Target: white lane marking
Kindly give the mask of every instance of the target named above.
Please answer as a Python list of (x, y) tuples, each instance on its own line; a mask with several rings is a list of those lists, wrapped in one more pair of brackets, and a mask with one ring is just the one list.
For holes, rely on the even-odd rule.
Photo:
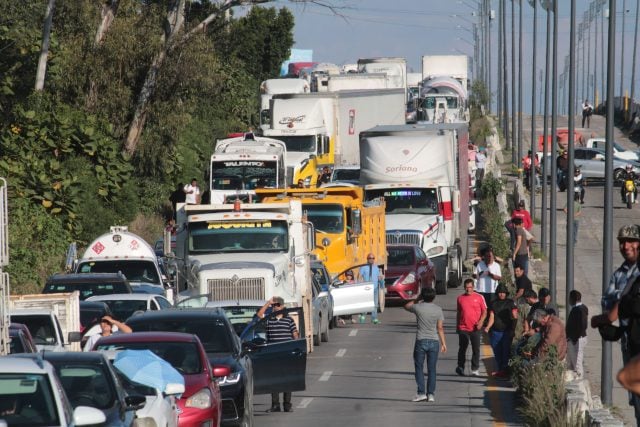
[(306, 408), (311, 402), (312, 402), (313, 398), (303, 398), (298, 405), (297, 408), (302, 409)]
[(352, 337), (357, 335), (358, 331), (358, 329), (352, 329), (348, 335)]
[(344, 349), (341, 349), (337, 352), (335, 357), (340, 358), (344, 356), (347, 350), (347, 349), (342, 348)]
[(328, 381), (331, 376), (333, 372), (331, 371), (325, 371), (319, 379), (319, 381), (323, 381), (324, 382)]

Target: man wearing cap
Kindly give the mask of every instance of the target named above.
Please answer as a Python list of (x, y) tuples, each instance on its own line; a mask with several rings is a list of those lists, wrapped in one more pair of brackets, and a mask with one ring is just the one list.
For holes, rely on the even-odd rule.
[[(124, 323), (114, 319), (110, 316), (106, 315), (101, 318), (100, 322), (100, 326), (101, 332), (95, 335), (91, 335), (85, 344), (83, 351), (91, 351), (95, 344), (100, 338), (120, 333), (131, 333), (132, 329)], [(114, 326), (118, 329), (113, 330)]]
[(515, 327), (518, 316), (518, 310), (513, 300), (507, 298), (508, 291), (506, 285), (500, 284), (496, 289), (496, 298), (493, 299), (489, 308), (489, 319), (484, 329), (489, 335), (491, 345), (494, 354), (496, 371), (492, 372), (492, 376), (499, 378), (503, 378), (507, 377), (508, 362), (509, 362), (512, 339), (514, 335)]
[[(284, 303), (284, 298), (277, 296), (273, 296), (258, 310), (257, 314), (260, 319), (264, 318), (268, 308), (271, 307), (273, 311), (279, 314), (270, 316), (266, 323), (267, 343), (274, 343), (286, 341), (299, 338), (299, 334), (296, 327), (294, 320), (290, 317), (286, 315)], [(283, 406), (284, 412), (292, 412), (292, 407), (291, 400), (292, 392), (283, 392)], [(279, 398), (279, 393), (271, 393), (272, 401), (271, 408), (266, 412), (281, 412)]]

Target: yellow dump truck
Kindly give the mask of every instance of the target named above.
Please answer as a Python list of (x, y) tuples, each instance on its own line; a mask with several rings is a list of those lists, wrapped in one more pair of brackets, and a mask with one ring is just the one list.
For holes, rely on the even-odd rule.
[(365, 202), (363, 189), (359, 187), (328, 187), (313, 189), (256, 189), (257, 196), (265, 203), (286, 201), (290, 199), (300, 199), (302, 203), (303, 213), (314, 226), (316, 238), (316, 247), (313, 252), (325, 264), (327, 269), (332, 276), (367, 263), (367, 255), (372, 252), (376, 258), (376, 264), (385, 272), (387, 262), (385, 224), (385, 204), (383, 198)]

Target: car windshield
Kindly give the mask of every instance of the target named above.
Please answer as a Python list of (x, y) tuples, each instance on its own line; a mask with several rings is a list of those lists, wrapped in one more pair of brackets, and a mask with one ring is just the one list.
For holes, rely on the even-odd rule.
[(315, 135), (303, 135), (301, 136), (277, 136), (276, 138), (281, 141), (285, 143), (288, 152), (299, 152), (316, 153), (316, 139)]
[[(254, 318), (256, 314), (260, 307), (252, 306), (231, 306), (229, 307), (223, 307), (225, 314), (231, 323), (236, 334), (240, 336), (247, 326)], [(264, 325), (262, 325), (261, 332), (264, 332)]]
[(131, 282), (139, 282), (157, 284), (162, 284), (158, 275), (155, 264), (149, 260), (115, 260), (113, 261), (90, 261), (81, 263), (78, 268), (78, 272), (83, 273), (116, 273), (120, 272)]
[(56, 336), (54, 326), (50, 315), (11, 315), (11, 322), (25, 324), (30, 332), (36, 345), (56, 345)]
[(100, 344), (99, 340), (96, 350), (123, 350), (127, 349), (136, 350), (149, 350), (169, 363), (182, 374), (198, 374), (202, 372), (203, 368), (200, 359), (200, 354), (195, 343), (191, 342), (125, 342), (109, 344)]
[(366, 195), (367, 200), (374, 200), (380, 197), (384, 197), (386, 205), (385, 210), (387, 214), (405, 214), (409, 213), (422, 214), (439, 214), (436, 188), (404, 188), (402, 189), (379, 189), (367, 190)]
[(31, 427), (42, 426), (61, 425), (57, 408), (48, 376), (44, 374), (10, 373), (2, 373), (0, 377), (0, 413), (3, 413), (2, 418), (9, 426), (26, 426)]
[(54, 366), (64, 389), (73, 407), (82, 406), (88, 406), (95, 407), (99, 409), (107, 409), (113, 407), (116, 394), (112, 378), (107, 376), (111, 374), (105, 370), (106, 368), (99, 365), (93, 365), (85, 363), (79, 363), (55, 361), (50, 361)]
[(359, 182), (360, 178), (360, 169), (336, 169), (333, 173), (333, 181), (352, 181)]
[(139, 311), (147, 311), (147, 300), (107, 300), (103, 301), (108, 305), (110, 309), (113, 314), (114, 318), (124, 321), (130, 317), (134, 312)]
[(59, 293), (69, 293), (75, 291), (79, 291), (79, 298), (83, 301), (92, 296), (97, 295), (105, 295), (117, 293), (127, 293), (129, 290), (124, 282), (120, 282), (106, 283), (102, 282), (98, 283), (63, 283), (58, 282), (54, 283), (46, 283), (42, 293), (46, 294)]
[(409, 248), (388, 248), (388, 258), (387, 260), (388, 266), (406, 266), (413, 265), (414, 259), (413, 249)]
[(263, 188), (268, 187), (273, 188), (277, 187), (277, 163), (273, 161), (214, 161), (211, 165), (213, 185), (213, 189), (220, 190), (252, 190), (256, 188)]
[(286, 221), (262, 220), (254, 221), (239, 221), (235, 222), (227, 221), (194, 222), (189, 224), (189, 250), (191, 254), (204, 253), (256, 252), (288, 252), (288, 229)]
[(306, 212), (308, 220), (312, 223), (317, 231), (328, 233), (342, 233), (344, 229), (344, 213), (341, 205), (324, 205), (303, 204), (303, 210)]
[(204, 348), (206, 353), (227, 353), (231, 351), (231, 344), (225, 323), (219, 319), (208, 321), (188, 320), (190, 321), (176, 320), (156, 320), (150, 321), (133, 317), (128, 323), (135, 332), (145, 331), (168, 332), (177, 332), (191, 334), (195, 334), (200, 340)]

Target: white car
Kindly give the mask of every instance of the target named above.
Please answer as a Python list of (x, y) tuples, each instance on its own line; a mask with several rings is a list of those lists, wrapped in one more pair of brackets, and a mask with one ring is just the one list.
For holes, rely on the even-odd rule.
[[(136, 411), (136, 426), (141, 427), (153, 426), (162, 427), (177, 427), (179, 415), (176, 399), (180, 394), (184, 393), (184, 386), (181, 384), (168, 384), (167, 388), (164, 392), (158, 389), (131, 382), (129, 379), (114, 368), (119, 380), (127, 394), (145, 395), (146, 401), (145, 405)], [(118, 351), (110, 350), (102, 352), (112, 364)]]
[(94, 301), (105, 302), (109, 307), (114, 317), (115, 318), (124, 322), (132, 315), (138, 311), (159, 310), (172, 308), (173, 304), (168, 299), (161, 295), (153, 294), (133, 293), (131, 294), (121, 294), (99, 295), (87, 298), (87, 301)]
[[(620, 159), (625, 160), (640, 161), (640, 155), (636, 152), (626, 149), (616, 142), (614, 140), (613, 147), (613, 151), (614, 157)], [(586, 148), (599, 148), (604, 150), (606, 147), (606, 138), (592, 138), (588, 140), (587, 139)]]
[(79, 406), (73, 409), (51, 364), (39, 358), (23, 358), (7, 356), (0, 358), (0, 409), (5, 415), (1, 418), (9, 425), (40, 425), (65, 427), (70, 426), (80, 426), (101, 424), (106, 421), (105, 415), (100, 409), (84, 406)]

